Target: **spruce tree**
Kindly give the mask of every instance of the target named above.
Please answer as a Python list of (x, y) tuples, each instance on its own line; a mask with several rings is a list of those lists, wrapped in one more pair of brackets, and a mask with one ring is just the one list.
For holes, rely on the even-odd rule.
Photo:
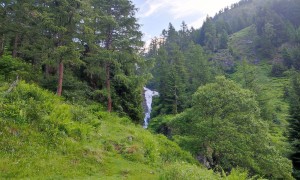
[(202, 47), (193, 43), (190, 43), (186, 52), (185, 53), (186, 64), (187, 68), (188, 76), (188, 84), (187, 84), (189, 95), (193, 94), (198, 88), (199, 87), (211, 81), (212, 76), (210, 64), (209, 64), (207, 55), (205, 53)]
[(44, 27), (43, 31), (45, 35), (50, 41), (52, 46), (51, 49), (51, 60), (57, 63), (58, 74), (57, 91), (57, 95), (60, 96), (62, 95), (63, 80), (65, 64), (68, 63), (72, 64), (76, 64), (81, 61), (79, 60), (80, 54), (79, 50), (76, 46), (76, 42), (74, 42), (74, 38), (76, 38), (77, 30), (77, 26), (81, 20), (79, 11), (80, 12), (81, 0), (63, 0), (59, 1), (55, 0), (50, 0), (45, 2), (42, 8), (42, 16), (46, 17), (47, 21), (43, 23)]
[[(107, 104), (107, 109), (110, 113), (113, 107), (121, 111), (129, 112), (129, 106), (134, 106), (130, 104), (137, 100), (129, 97), (127, 103), (122, 103), (120, 99), (124, 96), (124, 90), (128, 93), (134, 93), (136, 97), (140, 97), (137, 101), (141, 103), (141, 97), (137, 93), (140, 93), (144, 81), (142, 77), (138, 82), (136, 76), (136, 67), (142, 66), (143, 62), (137, 55), (139, 49), (143, 44), (141, 40), (142, 33), (139, 30), (139, 26), (135, 17), (136, 8), (134, 6), (131, 1), (117, 0), (93, 0), (91, 4), (93, 6), (93, 10), (96, 15), (93, 20), (91, 25), (94, 30), (94, 41), (91, 47), (94, 46), (94, 51), (89, 54), (89, 56), (97, 57), (100, 70), (98, 71), (103, 73), (105, 77), (104, 82), (105, 91)], [(116, 100), (115, 104), (112, 103)], [(90, 61), (86, 62), (90, 64)], [(139, 84), (134, 84), (133, 82), (137, 83)], [(134, 88), (138, 89), (133, 90)]]

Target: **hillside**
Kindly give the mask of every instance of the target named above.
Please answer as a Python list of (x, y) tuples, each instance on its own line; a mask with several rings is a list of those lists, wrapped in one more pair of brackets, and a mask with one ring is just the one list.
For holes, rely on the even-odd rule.
[[(231, 34), (239, 31), (245, 28), (254, 24), (261, 18), (269, 18), (270, 21), (273, 18), (278, 18), (285, 21), (287, 20), (296, 27), (300, 25), (298, 19), (300, 16), (300, 14), (298, 10), (300, 6), (298, 0), (290, 0), (286, 1), (280, 0), (263, 0), (265, 1), (257, 0), (241, 0), (239, 2), (226, 7), (221, 10), (213, 17), (213, 21), (219, 23), (223, 23), (227, 24), (230, 28), (228, 33)], [(261, 10), (268, 12), (262, 17), (257, 17), (262, 14), (257, 14)], [(275, 23), (282, 23), (280, 22), (272, 22)], [(271, 15), (274, 17), (267, 17)]]
[[(91, 105), (79, 105), (66, 103), (60, 98), (47, 91), (41, 89), (34, 85), (30, 85), (20, 81), (12, 91), (8, 92), (9, 84), (1, 82), (0, 107), (1, 107), (0, 118), (0, 145), (1, 149), (0, 154), (0, 178), (9, 179), (21, 179), (25, 178), (36, 179), (59, 179), (63, 178), (98, 179), (118, 179), (122, 178), (129, 179), (159, 179), (159, 177), (165, 179), (173, 179), (176, 172), (180, 173), (181, 169), (192, 169), (193, 174), (197, 174), (203, 179), (215, 179), (220, 177), (211, 171), (206, 170), (199, 166), (190, 154), (180, 149), (175, 143), (170, 141), (165, 137), (161, 135), (153, 135), (141, 127), (133, 124), (126, 118), (121, 118), (115, 115), (104, 112), (100, 106), (95, 104)], [(182, 174), (183, 178), (189, 174)]]
[[(191, 29), (183, 22), (180, 29), (176, 30), (171, 23), (162, 33), (163, 42), (153, 39), (147, 57), (156, 59), (156, 64), (152, 72), (154, 77), (149, 84), (160, 93), (160, 97), (155, 100), (152, 115), (153, 119), (149, 126), (151, 131), (163, 134), (197, 157), (198, 160), (208, 168), (212, 168), (220, 172), (219, 167), (226, 172), (230, 172), (231, 168), (239, 166), (248, 169), (252, 175), (257, 174), (270, 179), (292, 179), (291, 173), (295, 178), (299, 178), (299, 112), (299, 66), (299, 36), (299, 1), (270, 0), (266, 1), (252, 0), (243, 0), (221, 10), (213, 17), (208, 16), (200, 29)], [(258, 138), (253, 136), (259, 135), (260, 130), (267, 133)], [(247, 109), (252, 99), (254, 105)], [(264, 143), (259, 147), (254, 148), (257, 143)], [(254, 133), (250, 128), (259, 127)], [(248, 95), (244, 94), (246, 90), (250, 91)], [(246, 141), (247, 147), (243, 146)]]

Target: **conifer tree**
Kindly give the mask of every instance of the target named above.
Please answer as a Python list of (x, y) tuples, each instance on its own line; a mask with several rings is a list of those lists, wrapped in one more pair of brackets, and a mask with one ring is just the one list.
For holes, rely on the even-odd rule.
[(185, 59), (187, 68), (188, 76), (188, 90), (189, 94), (193, 94), (197, 89), (199, 87), (211, 81), (212, 76), (210, 64), (209, 64), (207, 56), (204, 51), (202, 47), (193, 43), (190, 43), (186, 52), (185, 53)]
[(180, 40), (179, 41), (179, 46), (181, 51), (186, 51), (188, 48), (188, 46), (191, 40), (191, 32), (188, 28), (187, 24), (183, 21), (181, 25), (181, 29), (178, 32)]
[(162, 114), (166, 114), (167, 112), (167, 107), (166, 109), (167, 103), (167, 97), (168, 87), (167, 83), (169, 79), (168, 80), (169, 77), (170, 67), (168, 63), (168, 54), (165, 48), (164, 47), (160, 47), (158, 51), (158, 55), (154, 57), (156, 58), (156, 64), (154, 70), (157, 73), (153, 74), (155, 79), (155, 84), (158, 84), (157, 87), (159, 94), (160, 92), (159, 101), (160, 107), (157, 113)]
[(8, 0), (1, 3), (0, 10), (1, 29), (0, 32), (0, 55), (3, 54), (5, 44), (11, 43), (9, 47), (11, 51), (14, 58), (20, 55), (20, 45), (22, 45), (22, 40), (25, 35), (32, 30), (34, 26), (33, 23), (35, 19), (34, 6), (33, 7), (34, 2), (31, 0), (18, 1), (12, 0)]
[(178, 112), (182, 112), (186, 104), (186, 92), (187, 72), (186, 67), (184, 63), (184, 57), (178, 46), (176, 44), (172, 44), (172, 48), (170, 52), (169, 53), (169, 60), (170, 71), (168, 75), (168, 81), (167, 85), (168, 85), (166, 97), (171, 106), (171, 111), (173, 114), (177, 114)]
[(206, 46), (209, 50), (214, 51), (217, 49), (217, 35), (216, 28), (214, 22), (213, 22), (211, 17), (207, 17), (205, 22), (204, 22), (200, 32), (200, 40), (202, 44), (202, 45)]
[(156, 57), (156, 66), (155, 71), (158, 73), (155, 73), (155, 78), (157, 78), (158, 90), (160, 93), (159, 97), (161, 106), (158, 111), (163, 114), (176, 114), (182, 111), (186, 105), (186, 93), (187, 87), (186, 85), (188, 77), (187, 76), (187, 72), (183, 54), (180, 50), (178, 44), (173, 43), (168, 45), (169, 52), (163, 47), (160, 48)]
[(57, 66), (58, 72), (57, 95), (60, 96), (62, 95), (63, 80), (65, 64), (67, 63), (76, 64), (81, 61), (79, 60), (80, 54), (75, 41), (74, 43), (74, 38), (76, 38), (77, 30), (77, 26), (81, 19), (79, 14), (80, 10), (81, 2), (80, 0), (65, 0), (59, 1), (55, 0), (51, 0), (44, 3), (42, 7), (42, 16), (47, 18), (43, 25), (44, 27), (43, 31), (45, 36), (49, 39), (52, 46), (51, 49), (51, 60), (56, 62), (59, 65)]
[[(127, 86), (131, 83), (128, 82), (134, 81), (136, 66), (143, 62), (136, 55), (138, 50), (143, 44), (141, 40), (142, 35), (139, 29), (135, 15), (136, 10), (131, 1), (115, 0), (94, 0), (92, 3), (94, 13), (98, 15), (93, 19), (92, 25), (94, 29), (95, 43), (98, 47), (94, 47), (97, 49), (94, 53), (96, 53), (99, 59), (99, 64), (102, 72), (105, 72), (105, 83), (104, 87), (106, 87), (107, 110), (111, 113), (113, 105), (113, 98), (117, 101), (118, 97), (122, 96), (121, 92), (113, 88), (119, 87), (120, 83)], [(117, 103), (113, 106), (116, 107), (121, 104)], [(141, 84), (137, 87), (141, 88)], [(136, 92), (135, 90), (130, 92)]]

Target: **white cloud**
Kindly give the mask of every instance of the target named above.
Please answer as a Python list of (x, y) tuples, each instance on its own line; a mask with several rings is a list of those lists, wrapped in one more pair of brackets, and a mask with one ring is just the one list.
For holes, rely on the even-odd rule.
[(147, 49), (149, 47), (153, 37), (152, 35), (147, 33), (148, 32), (144, 32), (143, 34), (143, 38), (145, 41), (144, 47)]
[(204, 0), (147, 0), (142, 6), (141, 11), (142, 17), (147, 17), (152, 15), (155, 13), (163, 11), (168, 12), (175, 19), (183, 18), (191, 16), (195, 16), (199, 15), (203, 16), (204, 13), (205, 17), (207, 14), (211, 16), (212, 16), (218, 11), (226, 6), (230, 6), (231, 4), (240, 1), (238, 0), (208, 0), (210, 1)]
[(181, 21), (185, 21), (188, 27), (200, 28), (205, 20), (207, 15), (214, 16), (217, 12), (223, 8), (239, 1), (240, 0), (133, 0), (139, 9), (137, 15), (140, 20), (141, 24), (146, 25), (142, 27), (143, 32), (145, 33), (143, 38), (146, 42), (146, 47), (151, 42), (151, 38), (159, 36), (163, 28), (166, 28), (168, 23), (170, 22), (174, 25), (176, 29), (180, 28)]
[(188, 22), (186, 23), (190, 26), (189, 27), (199, 28), (203, 23), (206, 18), (206, 16), (203, 16), (194, 21)]
[(143, 11), (141, 15), (143, 17), (147, 17), (151, 15), (160, 9), (164, 7), (163, 6), (167, 5), (162, 2), (152, 2), (152, 3), (148, 0), (142, 7), (141, 11)]

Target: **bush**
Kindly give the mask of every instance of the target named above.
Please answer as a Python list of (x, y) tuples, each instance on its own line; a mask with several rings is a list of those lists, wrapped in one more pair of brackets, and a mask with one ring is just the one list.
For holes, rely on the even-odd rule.
[(271, 76), (276, 77), (283, 77), (284, 75), (284, 73), (287, 69), (284, 65), (276, 63), (275, 62), (272, 66), (271, 72)]
[(198, 166), (185, 163), (175, 162), (177, 163), (170, 164), (164, 168), (164, 172), (162, 172), (160, 176), (160, 180), (187, 180), (185, 179), (194, 180), (217, 180), (222, 178), (211, 170), (210, 171), (202, 169)]
[(37, 74), (33, 73), (32, 74), (33, 70), (30, 64), (26, 63), (21, 60), (17, 58), (11, 58), (13, 57), (9, 55), (5, 55), (0, 58), (0, 75), (4, 76), (4, 78), (6, 81), (10, 81), (15, 80), (17, 76), (25, 80), (33, 80), (35, 75)]
[(234, 167), (239, 166), (247, 169), (254, 174), (266, 175), (268, 177), (291, 179), (292, 165), (290, 161), (279, 153), (277, 148), (271, 141), (268, 127), (266, 122), (261, 119), (260, 114), (260, 110), (258, 103), (255, 99), (255, 94), (248, 90), (243, 89), (232, 81), (225, 79), (225, 77), (218, 77), (215, 83), (208, 84), (199, 88), (193, 96), (193, 107), (178, 115), (172, 120), (170, 124), (172, 128), (172, 135), (178, 135), (173, 137), (182, 147), (191, 152), (196, 156), (201, 155), (207, 159), (208, 166), (212, 168), (217, 168), (221, 167), (228, 172)]

